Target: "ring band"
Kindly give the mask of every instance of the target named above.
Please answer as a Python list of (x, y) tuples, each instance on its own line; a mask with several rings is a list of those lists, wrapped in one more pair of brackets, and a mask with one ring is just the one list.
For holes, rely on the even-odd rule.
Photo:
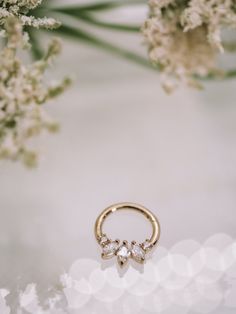
[[(160, 235), (160, 225), (158, 220), (154, 214), (144, 206), (132, 203), (126, 202), (125, 203), (121, 203), (110, 206), (101, 213), (96, 220), (94, 230), (96, 239), (98, 243), (102, 248), (102, 253), (101, 255), (103, 259), (108, 259), (117, 256), (118, 263), (121, 267), (125, 265), (130, 257), (137, 262), (143, 264), (145, 260), (146, 253), (150, 251), (157, 243), (159, 239)], [(147, 239), (141, 244), (137, 244), (136, 241), (132, 241), (130, 246), (126, 240), (122, 241), (118, 240), (112, 240), (106, 236), (106, 235), (103, 231), (103, 226), (104, 222), (108, 216), (119, 210), (133, 210), (145, 216), (150, 222), (152, 226), (152, 233), (151, 237)]]

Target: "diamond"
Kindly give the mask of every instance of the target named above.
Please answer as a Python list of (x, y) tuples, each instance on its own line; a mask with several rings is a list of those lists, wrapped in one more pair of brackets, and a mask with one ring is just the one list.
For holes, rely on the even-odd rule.
[(107, 239), (106, 235), (103, 235), (100, 239), (100, 244), (102, 245), (106, 243), (107, 241), (108, 243), (108, 237)]
[(117, 258), (118, 262), (121, 267), (125, 265), (126, 264), (131, 253), (127, 246), (126, 245), (122, 245), (117, 252)]
[(145, 252), (141, 247), (140, 245), (134, 244), (131, 249), (132, 256), (134, 260), (140, 263), (143, 263), (145, 260)]
[(103, 247), (102, 256), (104, 258), (109, 258), (114, 256), (119, 246), (119, 243), (115, 241), (114, 241), (112, 242), (111, 242), (107, 244)]
[(142, 246), (144, 250), (148, 250), (151, 249), (151, 243), (148, 241), (150, 240), (146, 240), (142, 245)]
[(125, 246), (121, 246), (121, 247), (117, 253), (117, 257), (118, 256), (122, 258), (128, 258), (130, 256), (130, 252), (128, 248)]

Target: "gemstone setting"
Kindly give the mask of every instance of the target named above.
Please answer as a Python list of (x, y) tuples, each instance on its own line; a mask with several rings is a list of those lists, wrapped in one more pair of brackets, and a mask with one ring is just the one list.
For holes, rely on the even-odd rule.
[(129, 258), (131, 254), (131, 252), (126, 241), (125, 240), (118, 250), (116, 254), (117, 256), (117, 260), (119, 265), (122, 267), (126, 264), (127, 264)]
[(115, 240), (115, 241), (107, 238), (106, 235), (102, 235), (102, 236), (99, 240), (100, 245), (102, 248), (102, 253), (101, 255), (103, 259), (109, 259), (115, 256), (116, 256), (118, 265), (121, 267), (125, 266), (128, 262), (130, 258), (134, 260), (136, 262), (142, 264), (144, 264), (146, 259), (146, 253), (147, 253), (151, 250), (153, 246), (149, 239), (147, 240), (142, 243), (137, 243), (136, 241), (132, 241), (130, 245), (127, 241), (120, 242), (122, 241), (118, 240)]
[(104, 259), (108, 259), (113, 257), (116, 253), (119, 247), (119, 242), (117, 241), (112, 241), (108, 243), (103, 246), (102, 253), (102, 258)]
[(109, 240), (105, 234), (101, 236), (99, 240), (99, 243), (102, 245), (104, 245), (109, 242)]
[(145, 261), (145, 252), (141, 246), (142, 245), (139, 245), (134, 242), (132, 242), (131, 252), (132, 256), (133, 259), (137, 262), (143, 264)]
[(149, 239), (146, 239), (141, 245), (142, 247), (145, 251), (146, 252), (150, 250), (151, 250), (152, 246), (152, 244), (151, 244)]

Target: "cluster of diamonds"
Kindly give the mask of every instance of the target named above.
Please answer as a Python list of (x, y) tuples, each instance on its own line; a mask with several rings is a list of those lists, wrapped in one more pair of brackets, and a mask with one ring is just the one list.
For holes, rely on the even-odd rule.
[(132, 241), (130, 245), (129, 245), (128, 241), (113, 240), (109, 239), (105, 234), (100, 237), (99, 242), (102, 248), (102, 252), (101, 257), (104, 259), (109, 259), (115, 256), (117, 257), (117, 261), (120, 267), (122, 267), (127, 264), (127, 263), (130, 257), (131, 258), (142, 265), (145, 261), (146, 255), (146, 253), (150, 251), (153, 246), (150, 242), (149, 238), (144, 242), (140, 244), (136, 243), (136, 241)]

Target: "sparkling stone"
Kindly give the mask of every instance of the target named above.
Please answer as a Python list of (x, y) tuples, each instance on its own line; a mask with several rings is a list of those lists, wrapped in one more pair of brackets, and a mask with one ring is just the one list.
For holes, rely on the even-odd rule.
[(131, 253), (129, 249), (124, 245), (120, 247), (117, 253), (117, 259), (120, 266), (122, 267), (126, 264)]
[(102, 236), (100, 240), (100, 244), (103, 244), (107, 242), (108, 240), (108, 239), (105, 235), (103, 236)]
[(130, 252), (128, 248), (127, 247), (123, 245), (124, 246), (120, 246), (122, 247), (118, 250), (117, 255), (118, 256), (121, 258), (126, 259), (130, 256)]
[(151, 244), (147, 239), (142, 245), (143, 249), (146, 250), (150, 249), (151, 248)]
[(132, 257), (136, 260), (141, 262), (142, 261), (145, 259), (145, 253), (143, 249), (138, 245), (134, 244), (136, 245), (133, 245), (131, 250), (132, 254)]
[(105, 256), (106, 257), (112, 257), (116, 252), (119, 246), (119, 244), (114, 241), (112, 242), (111, 242), (107, 244), (103, 247), (103, 253)]

